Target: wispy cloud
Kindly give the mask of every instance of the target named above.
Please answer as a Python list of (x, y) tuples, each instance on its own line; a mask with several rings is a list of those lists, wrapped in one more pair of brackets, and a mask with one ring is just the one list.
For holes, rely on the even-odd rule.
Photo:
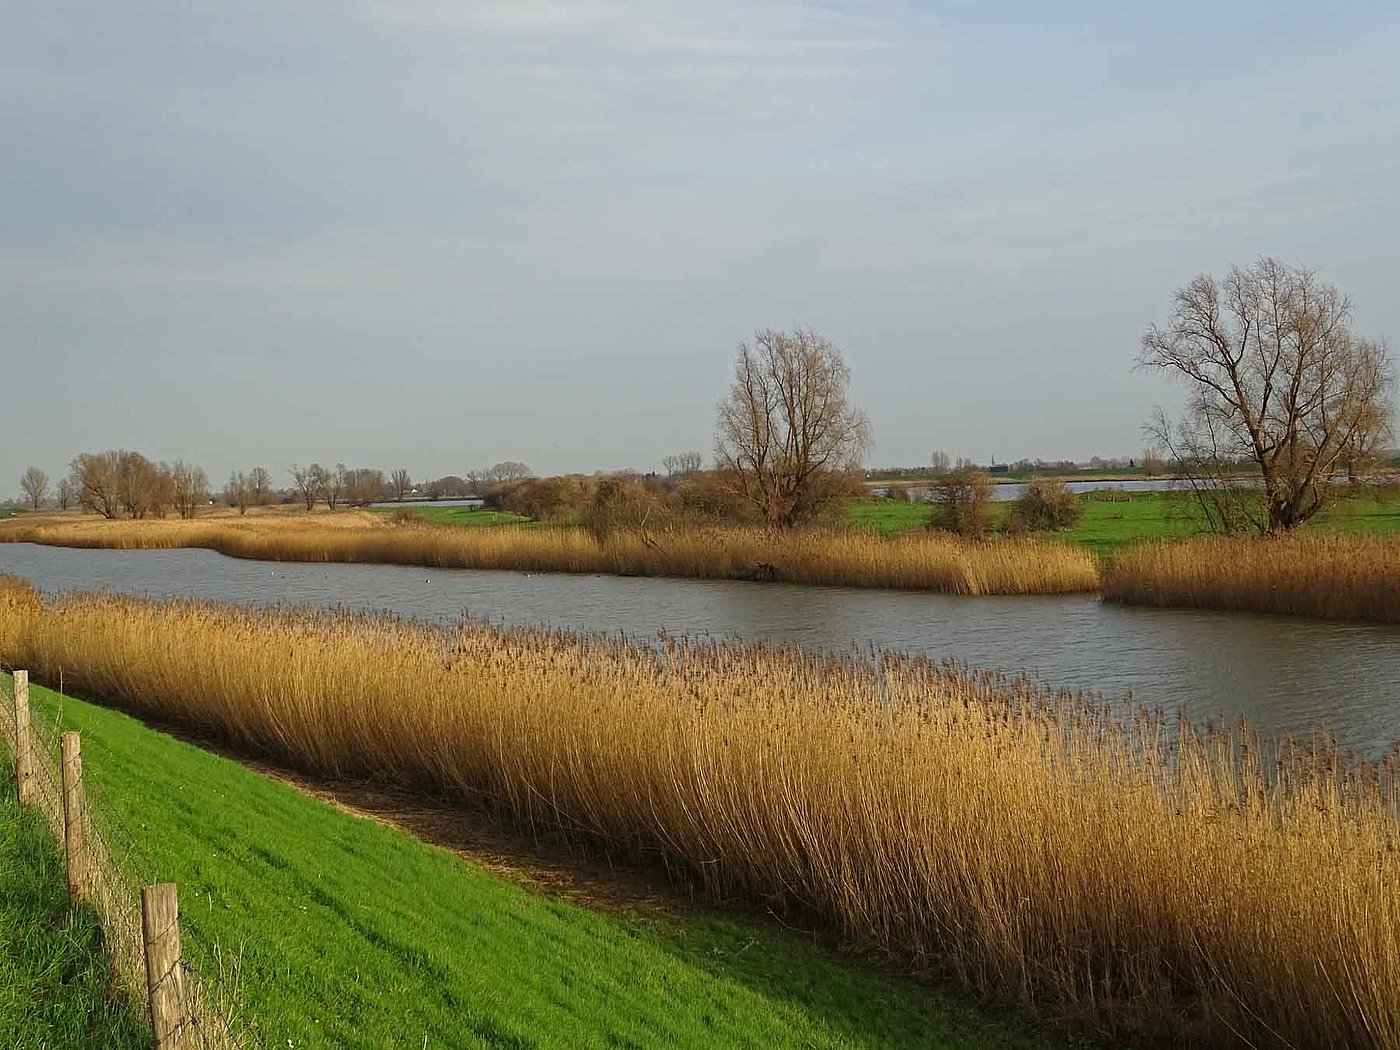
[(825, 54), (887, 52), (908, 43), (908, 24), (899, 27), (894, 18), (873, 14), (863, 15), (815, 4), (761, 5), (717, 2), (698, 6), (682, 4), (641, 5), (597, 0), (563, 3), (546, 0), (503, 0), (466, 4), (433, 0), (409, 0), (403, 3), (372, 2), (359, 9), (368, 20), (433, 30), (466, 32), (516, 40), (584, 40), (605, 50), (646, 55), (728, 58), (801, 57)]

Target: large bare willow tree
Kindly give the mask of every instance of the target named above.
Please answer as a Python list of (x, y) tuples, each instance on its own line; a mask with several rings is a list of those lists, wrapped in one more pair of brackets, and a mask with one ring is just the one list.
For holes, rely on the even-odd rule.
[(848, 403), (849, 371), (836, 344), (807, 327), (789, 333), (765, 329), (757, 333), (752, 344), (740, 343), (730, 392), (719, 405), (716, 446), (717, 464), (736, 492), (771, 525), (790, 526), (816, 515), (835, 495), (847, 489), (869, 440), (869, 420)]
[(1173, 456), (1202, 498), (1214, 525), (1227, 529), (1246, 527), (1274, 533), (1289, 531), (1313, 517), (1335, 493), (1333, 478), (1341, 472), (1357, 476), (1377, 455), (1391, 435), (1392, 365), (1386, 344), (1353, 334), (1351, 302), (1333, 286), (1321, 282), (1313, 271), (1264, 258), (1245, 269), (1233, 268), (1222, 281), (1203, 274), (1175, 293), (1172, 315), (1165, 326), (1153, 325), (1144, 336), (1139, 365), (1174, 374), (1188, 385), (1190, 395), (1183, 417), (1173, 422), (1160, 409), (1148, 431)]

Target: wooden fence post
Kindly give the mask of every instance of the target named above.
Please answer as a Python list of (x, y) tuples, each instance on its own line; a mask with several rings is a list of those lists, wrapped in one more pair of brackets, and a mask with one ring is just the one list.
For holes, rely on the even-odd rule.
[(22, 804), (28, 804), (32, 801), (33, 783), (32, 754), (31, 750), (28, 672), (24, 670), (14, 670), (13, 675), (15, 735), (15, 768), (18, 801)]
[(149, 1007), (154, 1033), (154, 1050), (179, 1050), (184, 1047), (187, 1024), (178, 918), (178, 897), (176, 884), (168, 883), (142, 887), (142, 928), (148, 983)]
[(86, 876), (83, 823), (85, 802), (79, 732), (63, 732), (61, 739), (61, 774), (63, 798), (64, 840), (70, 900), (77, 901), (83, 897)]

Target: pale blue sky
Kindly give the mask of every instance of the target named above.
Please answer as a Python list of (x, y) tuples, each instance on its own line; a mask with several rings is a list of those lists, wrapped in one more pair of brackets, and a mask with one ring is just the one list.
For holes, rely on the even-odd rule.
[(711, 446), (714, 404), (725, 388), (735, 344), (759, 327), (815, 326), (843, 346), (876, 438), (872, 464), (923, 464), (934, 447), (978, 459), (1135, 454), (1150, 407), (1178, 396), (1163, 380), (1130, 370), (1140, 334), (1191, 276), (1271, 254), (1313, 266), (1352, 295), (1361, 332), (1400, 340), (1400, 10), (1392, 4), (857, 4), (437, 2), (128, 3), (0, 3), (0, 495), (31, 462), (58, 475), (75, 451), (120, 446), (201, 462), (217, 484), (236, 467), (336, 460), (435, 475), (513, 457), (546, 472), (656, 466), (667, 452)]

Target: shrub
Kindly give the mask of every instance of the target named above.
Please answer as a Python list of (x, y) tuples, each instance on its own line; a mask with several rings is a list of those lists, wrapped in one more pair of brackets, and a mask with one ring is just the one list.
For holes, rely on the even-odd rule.
[(487, 505), (495, 509), (520, 515), (540, 521), (566, 521), (581, 513), (593, 496), (592, 483), (578, 475), (541, 478), (530, 478), (498, 484), (491, 489), (486, 498)]
[(977, 469), (964, 469), (942, 476), (935, 481), (932, 488), (932, 501), (936, 508), (930, 523), (932, 527), (941, 528), (966, 536), (980, 536), (986, 532), (990, 524), (990, 507), (992, 492), (992, 483), (985, 472)]
[(621, 475), (604, 478), (597, 482), (591, 502), (581, 511), (580, 522), (600, 540), (620, 531), (642, 532), (662, 528), (671, 523), (673, 515), (667, 504), (665, 492), (658, 486), (650, 486), (639, 477)]
[(755, 506), (740, 495), (736, 479), (728, 472), (720, 470), (697, 471), (685, 476), (674, 486), (673, 497), (677, 512), (693, 523), (754, 524), (760, 519)]
[(1008, 519), (1013, 529), (1062, 531), (1076, 527), (1082, 518), (1082, 507), (1077, 495), (1069, 490), (1062, 479), (1051, 477), (1032, 478), (1016, 502)]

